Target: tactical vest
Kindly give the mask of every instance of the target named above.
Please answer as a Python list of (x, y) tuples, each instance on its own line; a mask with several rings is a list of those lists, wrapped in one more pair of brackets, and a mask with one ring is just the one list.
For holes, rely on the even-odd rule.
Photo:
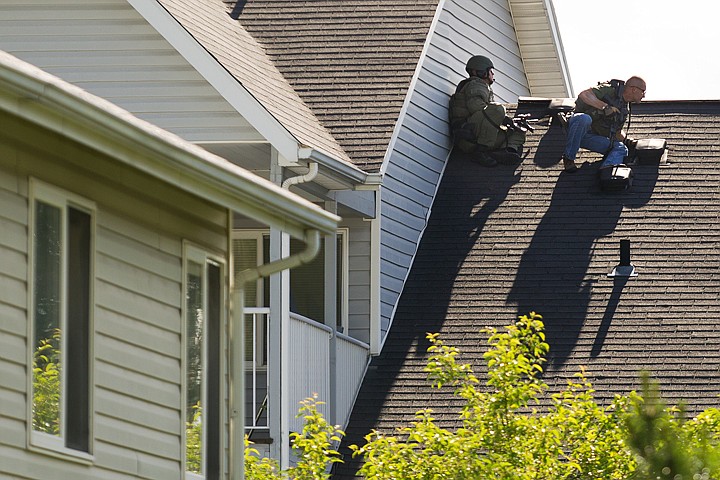
[[(449, 123), (453, 131), (468, 123), (467, 127), (471, 128), (477, 145), (490, 147), (496, 143), (502, 122), (506, 115), (506, 111), (503, 105), (492, 103), (494, 98), (492, 91), (486, 83), (477, 77), (471, 77), (459, 83), (455, 93), (450, 97), (449, 114)], [(472, 111), (469, 105), (471, 98), (480, 98), (485, 105), (480, 109)]]
[(624, 101), (623, 94), (625, 86), (623, 81), (614, 79), (608, 82), (600, 83), (592, 89), (593, 93), (600, 100), (609, 105), (616, 107), (621, 113), (609, 116), (604, 114), (602, 110), (598, 109), (587, 104), (577, 97), (575, 111), (588, 114), (592, 119), (592, 124), (591, 128), (592, 132), (602, 136), (608, 137), (612, 134), (615, 134), (621, 130), (628, 116), (628, 103)]

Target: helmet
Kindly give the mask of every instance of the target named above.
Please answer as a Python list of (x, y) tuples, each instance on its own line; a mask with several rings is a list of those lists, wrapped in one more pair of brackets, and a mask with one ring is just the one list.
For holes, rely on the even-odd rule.
[(476, 70), (482, 74), (491, 68), (494, 68), (492, 61), (487, 57), (480, 55), (476, 55), (469, 59), (466, 65), (466, 71), (470, 74), (472, 70)]

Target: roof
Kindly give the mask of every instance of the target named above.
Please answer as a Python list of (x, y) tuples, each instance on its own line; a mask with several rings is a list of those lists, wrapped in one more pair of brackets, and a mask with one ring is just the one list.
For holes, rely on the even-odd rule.
[(370, 173), (379, 171), (423, 49), (438, 5), (438, 0), (359, 0), (351, 2), (336, 0), (249, 0), (245, 1), (225, 0), (229, 12), (264, 48), (269, 58), (312, 111), (343, 147), (355, 165)]
[[(481, 168), (467, 158), (453, 154), (443, 178), (429, 222), (381, 356), (374, 359), (357, 400), (344, 443), (362, 444), (362, 436), (374, 428), (386, 433), (409, 424), (418, 409), (432, 407), (436, 419), (445, 427), (457, 426), (457, 403), (448, 392), (430, 391), (423, 368), (427, 359), (425, 332), (439, 332), (446, 343), (461, 350), (460, 360), (472, 363), (476, 372), (483, 372), (482, 354), (487, 346), (483, 326), (501, 328), (532, 309), (543, 315), (551, 351), (544, 378), (555, 392), (582, 366), (586, 366), (598, 400), (606, 404), (615, 393), (625, 394), (639, 386), (639, 370), (648, 369), (660, 380), (662, 393), (671, 405), (684, 400), (690, 415), (720, 403), (720, 324), (713, 319), (720, 305), (720, 102), (644, 102), (634, 108), (629, 133), (634, 138), (666, 138), (670, 147), (667, 166), (635, 165), (635, 183), (629, 192), (612, 194), (599, 192), (595, 175), (600, 155), (584, 152), (579, 159), (583, 164), (576, 174), (561, 173), (560, 157), (565, 139), (560, 127), (539, 127), (527, 140), (528, 155), (518, 167)], [(619, 240), (631, 240), (631, 260), (640, 276), (626, 279), (606, 277), (619, 262)], [(337, 467), (338, 478), (351, 478), (357, 464), (344, 448), (346, 465)]]
[(228, 209), (245, 214), (258, 221), (281, 228), (299, 238), (304, 238), (304, 231), (309, 228), (328, 234), (335, 231), (339, 218), (290, 192), (145, 121), (110, 103), (12, 56), (0, 50), (0, 109), (73, 139), (158, 179)]
[(277, 119), (285, 126), (301, 145), (309, 146), (342, 161), (351, 162), (343, 149), (332, 135), (317, 119), (311, 109), (307, 106), (266, 54), (262, 46), (237, 22), (228, 15), (221, 0), (160, 0), (161, 4), (187, 31), (198, 42)]

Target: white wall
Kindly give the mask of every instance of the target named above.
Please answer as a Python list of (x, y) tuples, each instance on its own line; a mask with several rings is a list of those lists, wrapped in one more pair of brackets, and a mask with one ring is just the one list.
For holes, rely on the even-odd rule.
[(471, 56), (481, 54), (490, 57), (496, 67), (495, 100), (502, 103), (516, 102), (519, 96), (530, 95), (507, 0), (441, 1), (443, 7), (437, 18), (437, 23), (416, 76), (386, 161), (383, 166), (384, 180), (382, 189), (381, 250), (381, 327), (383, 339), (388, 330), (420, 239), (429, 217), (432, 204), (451, 147), (447, 125), (447, 107), (449, 98), (458, 82), (466, 77), (465, 64)]
[(260, 136), (125, 0), (65, 0), (52, 2), (35, 0), (2, 0), (0, 4), (0, 49), (103, 98), (164, 129), (177, 134), (189, 141), (221, 141), (245, 139), (259, 140)]

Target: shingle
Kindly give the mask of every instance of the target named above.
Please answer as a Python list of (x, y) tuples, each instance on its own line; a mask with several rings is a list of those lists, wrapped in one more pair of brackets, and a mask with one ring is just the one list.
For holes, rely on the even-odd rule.
[[(684, 400), (691, 415), (718, 404), (720, 389), (720, 322), (713, 317), (720, 309), (720, 108), (720, 102), (646, 102), (635, 107), (629, 133), (634, 138), (658, 137), (667, 139), (670, 149), (668, 166), (635, 166), (635, 183), (631, 191), (619, 194), (600, 193), (594, 176), (600, 156), (584, 152), (580, 160), (587, 162), (575, 175), (561, 173), (560, 156), (565, 137), (558, 127), (539, 127), (526, 144), (528, 155), (518, 167), (482, 168), (457, 155), (451, 157), (435, 201), (429, 223), (404, 290), (382, 355), (374, 359), (351, 419), (345, 444), (359, 444), (372, 427), (388, 434), (409, 423), (418, 407), (431, 406), (443, 427), (457, 426), (457, 403), (448, 392), (431, 391), (424, 383), (425, 331), (439, 332), (447, 344), (460, 347), (461, 357), (481, 373), (485, 371), (482, 361), (487, 336), (479, 331), (484, 326), (500, 328), (532, 309), (544, 315), (552, 355), (544, 377), (554, 393), (582, 366), (587, 367), (600, 403), (639, 387), (638, 372), (647, 368), (662, 384), (662, 393), (671, 405)], [(619, 260), (619, 239), (631, 239), (631, 259), (640, 275), (623, 283), (606, 277)], [(345, 456), (346, 465), (336, 467), (336, 478), (352, 478), (359, 461)]]
[(359, 0), (352, 2), (335, 0), (293, 1), (287, 0), (225, 0), (229, 12), (264, 48), (270, 59), (320, 121), (332, 134), (357, 166), (369, 172), (379, 171), (438, 5), (438, 0)]
[(328, 153), (343, 161), (350, 162), (350, 158), (342, 147), (293, 88), (267, 55), (261, 45), (237, 22), (228, 16), (224, 3), (220, 0), (160, 0), (160, 2), (187, 31), (277, 119), (304, 145), (308, 145)]

